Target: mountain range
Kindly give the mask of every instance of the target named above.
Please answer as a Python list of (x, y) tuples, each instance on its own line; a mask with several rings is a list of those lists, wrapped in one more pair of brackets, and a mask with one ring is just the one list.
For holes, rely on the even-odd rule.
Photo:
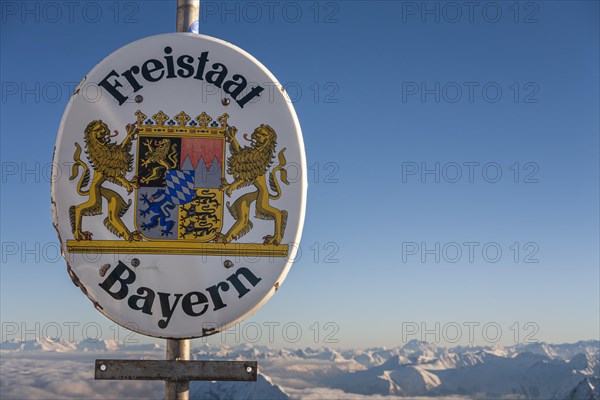
[[(449, 348), (414, 340), (402, 346), (361, 349), (307, 348), (299, 349), (277, 348), (247, 344), (229, 347), (204, 343), (192, 349), (192, 359), (258, 360), (260, 373), (257, 383), (227, 382), (191, 382), (191, 398), (228, 399), (268, 399), (336, 397), (351, 398), (366, 398), (374, 396), (389, 398), (422, 396), (442, 398), (515, 399), (531, 399), (600, 400), (600, 341), (593, 340), (567, 344), (534, 343), (511, 346), (460, 346)], [(111, 341), (77, 342), (41, 338), (30, 341), (13, 341), (0, 343), (0, 352), (3, 361), (10, 356), (26, 357), (32, 354), (60, 354), (63, 358), (83, 354), (105, 358), (107, 354), (120, 353), (141, 358), (163, 358), (164, 346), (157, 344), (124, 344)]]

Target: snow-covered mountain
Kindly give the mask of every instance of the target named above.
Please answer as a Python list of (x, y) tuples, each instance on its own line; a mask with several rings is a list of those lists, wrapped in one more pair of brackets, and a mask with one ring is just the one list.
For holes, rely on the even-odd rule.
[(600, 400), (600, 377), (593, 377), (589, 378), (586, 378), (583, 380), (574, 388), (562, 397), (567, 400)]
[[(259, 360), (259, 377), (257, 383), (229, 382), (192, 382), (192, 397), (213, 399), (236, 398), (248, 399), (267, 398), (331, 398), (365, 396), (409, 396), (483, 398), (593, 400), (600, 400), (600, 341), (582, 341), (570, 344), (535, 343), (512, 346), (460, 346), (449, 348), (414, 340), (403, 346), (360, 349), (307, 348), (299, 349), (284, 349), (248, 344), (233, 346), (199, 344), (192, 349), (192, 359)], [(111, 341), (93, 341), (69, 342), (47, 338), (23, 342), (15, 341), (0, 343), (1, 361), (18, 364), (29, 357), (38, 360), (42, 357), (67, 363), (68, 360), (101, 358), (105, 355), (160, 359), (164, 357), (164, 346), (157, 344), (124, 344)]]
[(131, 344), (126, 344), (111, 340), (93, 340), (67, 341), (60, 339), (46, 337), (42, 337), (29, 341), (23, 341), (13, 340), (0, 343), (0, 352), (30, 351), (53, 352), (63, 353), (68, 352), (100, 352), (104, 351), (109, 352), (125, 351), (132, 352), (142, 352), (146, 351), (150, 352), (163, 349), (165, 347), (157, 343)]
[(59, 352), (77, 351), (77, 343), (65, 341), (61, 339), (54, 339), (43, 337), (44, 338), (39, 338), (29, 341), (23, 341), (13, 340), (0, 343), (0, 351), (26, 351)]
[(217, 382), (195, 381), (190, 383), (190, 400), (249, 400), (256, 399), (285, 400), (289, 399), (288, 394), (283, 391), (278, 385), (273, 384), (270, 378), (263, 374), (259, 373), (256, 382)]

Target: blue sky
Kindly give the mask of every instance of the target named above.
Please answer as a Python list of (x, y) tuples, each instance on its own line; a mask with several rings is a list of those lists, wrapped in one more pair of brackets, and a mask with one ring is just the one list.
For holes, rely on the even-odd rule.
[[(203, 2), (202, 33), (229, 41), (256, 56), (289, 90), (302, 126), (307, 153), (309, 189), (301, 258), (293, 267), (281, 290), (247, 322), (262, 327), (262, 343), (268, 343), (268, 323), (275, 323), (274, 345), (395, 346), (414, 338), (440, 342), (455, 338), (456, 324), (462, 328), (458, 343), (467, 344), (470, 325), (475, 344), (494, 343), (498, 327), (500, 345), (534, 339), (559, 343), (600, 337), (599, 198), (599, 2), (483, 2), (471, 11), (464, 3), (371, 1), (303, 2)], [(81, 336), (84, 324), (102, 327), (102, 339), (112, 339), (115, 330), (70, 281), (63, 260), (56, 256), (57, 242), (50, 215), (49, 167), (58, 127), (72, 87), (105, 56), (133, 40), (175, 30), (175, 2), (62, 2), (2, 2), (1, 38), (1, 233), (2, 237), (1, 296), (2, 339), (24, 337), (26, 329), (51, 332), (54, 321), (67, 333), (66, 322), (78, 322), (75, 332)], [(296, 343), (281, 332), (286, 323), (303, 329)]]

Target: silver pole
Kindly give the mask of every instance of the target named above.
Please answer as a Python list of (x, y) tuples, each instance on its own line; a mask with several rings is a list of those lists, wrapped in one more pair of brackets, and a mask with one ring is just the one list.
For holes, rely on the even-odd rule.
[[(166, 360), (173, 360), (190, 361), (190, 339), (167, 339), (166, 356)], [(179, 381), (165, 380), (165, 400), (189, 400), (189, 381)]]
[[(200, 0), (177, 0), (177, 5), (176, 26), (177, 32), (188, 32), (190, 27), (194, 21), (199, 20)], [(190, 360), (190, 339), (167, 339), (166, 356), (166, 360), (179, 360), (186, 361)], [(165, 383), (165, 400), (189, 400), (189, 381), (179, 381), (167, 380)]]
[(194, 21), (199, 20), (200, 0), (177, 0), (177, 27), (176, 25), (177, 32), (188, 32), (190, 27)]

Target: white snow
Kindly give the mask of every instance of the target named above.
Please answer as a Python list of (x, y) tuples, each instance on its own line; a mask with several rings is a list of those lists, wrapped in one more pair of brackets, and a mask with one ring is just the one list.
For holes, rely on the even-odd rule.
[[(482, 398), (600, 400), (599, 341), (583, 341), (571, 344), (551, 344), (541, 343), (503, 347), (472, 346), (447, 348), (424, 342), (412, 341), (405, 345), (391, 348), (349, 349), (317, 348), (281, 349), (245, 344), (231, 347), (198, 343), (192, 350), (193, 359), (258, 360), (260, 371), (257, 383), (229, 382), (194, 382), (191, 386), (192, 398), (224, 399), (349, 398), (395, 398), (400, 395), (415, 398)], [(70, 342), (45, 337), (25, 342), (13, 341), (0, 343), (0, 399), (40, 398), (161, 398), (163, 383), (144, 381), (94, 381), (93, 376), (93, 360), (97, 358), (123, 358), (164, 359), (164, 347), (158, 344), (125, 344), (112, 341)], [(68, 379), (69, 385), (60, 384)]]

